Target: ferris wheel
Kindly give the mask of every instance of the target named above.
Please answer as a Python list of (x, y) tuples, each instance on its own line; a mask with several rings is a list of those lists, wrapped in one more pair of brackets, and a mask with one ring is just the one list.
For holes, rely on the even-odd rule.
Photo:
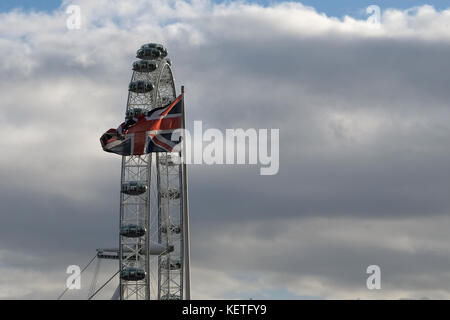
[[(160, 152), (141, 155), (122, 156), (120, 214), (120, 241), (118, 253), (120, 282), (118, 291), (119, 299), (171, 300), (190, 299), (189, 236), (188, 226), (186, 165), (181, 162), (182, 153), (168, 152)], [(137, 52), (136, 57), (140, 59), (132, 64), (133, 71), (130, 83), (125, 117), (128, 119), (157, 108), (166, 106), (176, 100), (176, 90), (170, 61), (167, 57), (167, 51), (162, 45), (151, 43), (142, 46)]]
[[(97, 262), (88, 296), (89, 300), (93, 298), (112, 280), (119, 274), (119, 284), (112, 299), (131, 300), (190, 300), (190, 268), (189, 223), (187, 187), (187, 170), (183, 155), (185, 151), (185, 141), (181, 152), (158, 152), (150, 150), (146, 153), (137, 152), (115, 153), (122, 154), (120, 201), (120, 234), (119, 248), (107, 249), (97, 249), (97, 253), (81, 271), (80, 276), (97, 258)], [(132, 64), (132, 76), (128, 88), (128, 96), (125, 116), (126, 124), (138, 117), (146, 117), (153, 112), (161, 112), (157, 108), (171, 110), (175, 104), (182, 102), (182, 124), (181, 128), (185, 129), (184, 104), (184, 87), (180, 88), (182, 95), (177, 98), (175, 85), (171, 67), (171, 61), (167, 57), (167, 50), (161, 44), (149, 43), (140, 47), (136, 56), (139, 60)], [(101, 261), (105, 259), (119, 261), (119, 269), (99, 289), (95, 288)], [(61, 299), (68, 290), (68, 286), (56, 299)], [(119, 144), (131, 139), (121, 138)], [(135, 141), (143, 138), (134, 136)], [(180, 112), (173, 115), (180, 118)]]

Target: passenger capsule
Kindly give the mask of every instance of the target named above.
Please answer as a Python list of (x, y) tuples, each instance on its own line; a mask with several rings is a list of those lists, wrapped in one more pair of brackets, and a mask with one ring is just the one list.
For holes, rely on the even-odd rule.
[(135, 71), (140, 72), (151, 72), (157, 69), (158, 64), (154, 61), (142, 60), (138, 61), (134, 61), (132, 69)]
[(160, 50), (153, 48), (142, 48), (136, 51), (136, 58), (142, 59), (145, 60), (153, 60), (162, 57), (162, 54)]
[(126, 111), (126, 119), (128, 119), (139, 116), (140, 115), (145, 113), (146, 111), (142, 108), (134, 108)]
[(129, 91), (131, 91), (137, 93), (147, 93), (153, 90), (154, 89), (154, 85), (151, 83), (147, 81), (141, 80), (136, 81), (130, 82), (129, 87)]
[(130, 195), (139, 195), (145, 193), (147, 189), (147, 185), (134, 181), (130, 182), (126, 182), (122, 184), (121, 188), (121, 192)]
[(163, 45), (155, 43), (149, 43), (141, 46), (141, 49), (155, 49), (161, 52), (161, 57), (166, 57), (168, 53), (166, 48)]
[(143, 269), (136, 268), (132, 267), (130, 267), (122, 270), (121, 269), (120, 275), (121, 279), (127, 281), (139, 281), (145, 279), (146, 275)]
[(146, 232), (146, 230), (144, 227), (137, 225), (133, 224), (129, 224), (129, 225), (122, 226), (120, 230), (120, 235), (125, 237), (134, 238), (143, 236)]

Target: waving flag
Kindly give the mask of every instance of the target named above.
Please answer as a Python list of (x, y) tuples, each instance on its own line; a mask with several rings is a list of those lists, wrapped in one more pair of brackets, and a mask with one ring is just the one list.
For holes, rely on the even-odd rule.
[(101, 144), (104, 151), (126, 156), (133, 155), (140, 155), (153, 152), (172, 152), (173, 148), (181, 141), (171, 141), (173, 131), (182, 127), (182, 103), (183, 95), (179, 95), (169, 106), (154, 109), (144, 114), (129, 119), (123, 123), (116, 129), (111, 129), (104, 133), (100, 139)]

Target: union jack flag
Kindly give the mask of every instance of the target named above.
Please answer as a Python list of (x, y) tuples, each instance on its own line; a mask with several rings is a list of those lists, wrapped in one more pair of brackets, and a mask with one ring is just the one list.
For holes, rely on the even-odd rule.
[(100, 141), (104, 151), (114, 153), (125, 156), (134, 155), (140, 155), (155, 152), (171, 152), (180, 141), (172, 141), (172, 133), (177, 129), (181, 129), (182, 125), (182, 103), (183, 95), (181, 94), (168, 106), (153, 109), (148, 112), (129, 119), (124, 122), (116, 129), (110, 129), (101, 136)]

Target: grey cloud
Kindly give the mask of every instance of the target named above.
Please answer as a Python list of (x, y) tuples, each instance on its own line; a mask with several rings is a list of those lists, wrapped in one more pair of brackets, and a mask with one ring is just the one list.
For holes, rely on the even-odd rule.
[[(364, 285), (364, 266), (374, 259), (391, 272), (386, 274), (390, 297), (414, 295), (418, 288), (429, 288), (423, 294), (448, 297), (448, 288), (438, 286), (447, 276), (444, 269), (449, 265), (444, 249), (423, 248), (415, 252), (402, 251), (385, 242), (376, 247), (363, 241), (360, 223), (377, 217), (383, 224), (404, 219), (432, 222), (449, 214), (449, 153), (448, 68), (449, 35), (423, 22), (422, 28), (397, 30), (388, 22), (380, 34), (365, 30), (361, 21), (342, 21), (321, 16), (300, 6), (274, 8), (280, 18), (276, 19), (267, 11), (234, 4), (218, 7), (208, 4), (177, 4), (185, 7), (177, 12), (164, 1), (139, 2), (134, 9), (116, 3), (99, 7), (90, 1), (77, 1), (86, 16), (84, 27), (78, 31), (66, 31), (62, 9), (50, 15), (4, 14), (0, 27), (2, 57), (9, 63), (0, 63), (1, 124), (8, 127), (11, 138), (1, 140), (0, 145), (5, 154), (0, 161), (2, 216), (0, 235), (1, 249), (46, 257), (36, 269), (45, 277), (57, 272), (64, 279), (63, 268), (73, 261), (85, 262), (98, 246), (110, 246), (117, 242), (119, 158), (102, 153), (97, 139), (102, 133), (122, 121), (134, 53), (140, 44), (155, 40), (164, 43), (169, 49), (178, 86), (184, 84), (187, 90), (188, 126), (195, 120), (203, 120), (205, 128), (280, 128), (280, 173), (274, 177), (260, 176), (258, 166), (190, 166), (190, 192), (193, 262), (199, 297), (219, 297), (248, 289), (277, 290), (277, 279), (294, 294), (325, 297), (348, 296), (353, 289)], [(321, 240), (311, 233), (290, 235), (290, 245), (275, 246), (288, 222), (299, 226), (310, 219), (318, 219), (312, 228), (332, 231), (325, 219), (346, 220), (339, 228), (364, 244), (356, 246), (338, 237)], [(262, 275), (256, 285), (236, 280), (235, 273), (249, 275), (255, 267)], [(26, 263), (25, 257), (1, 258), (0, 263), (22, 270)], [(50, 297), (55, 288), (39, 293), (39, 286), (29, 293), (15, 292), (11, 296), (37, 297), (41, 294)], [(230, 282), (227, 291), (204, 283), (210, 277), (221, 283)], [(384, 238), (393, 234), (408, 235), (408, 229), (398, 228), (384, 232)], [(273, 245), (273, 252), (269, 256), (260, 248), (259, 241)], [(444, 13), (434, 12), (434, 20), (447, 24)], [(222, 243), (220, 236), (227, 240), (234, 231), (235, 243)], [(434, 231), (430, 226), (425, 237), (433, 238)], [(289, 282), (305, 288), (294, 291)], [(15, 20), (15, 30), (6, 27)], [(448, 246), (448, 239), (444, 235), (441, 241)], [(0, 279), (7, 289), (12, 285)], [(362, 297), (372, 297), (363, 290)]]

